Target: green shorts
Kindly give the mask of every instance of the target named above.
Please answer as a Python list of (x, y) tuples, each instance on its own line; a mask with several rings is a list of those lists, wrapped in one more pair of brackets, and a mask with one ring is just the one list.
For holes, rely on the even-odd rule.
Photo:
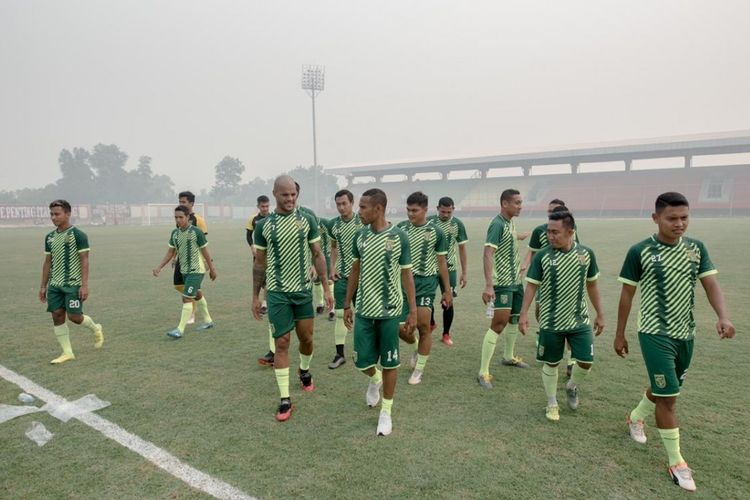
[[(453, 297), (457, 297), (457, 270), (449, 270), (449, 283)], [(438, 278), (438, 283), (440, 291), (442, 295), (445, 291), (442, 280)]]
[(49, 286), (46, 293), (47, 299), (47, 311), (52, 312), (61, 309), (65, 309), (68, 314), (78, 315), (83, 313), (83, 302), (79, 297), (79, 286), (62, 287), (54, 286)]
[(586, 325), (570, 331), (562, 331), (540, 330), (539, 335), (536, 357), (537, 361), (553, 364), (559, 363), (563, 358), (566, 339), (570, 346), (573, 358), (581, 362), (590, 363), (594, 361), (593, 352), (593, 346), (594, 338), (592, 330), (590, 326)]
[[(334, 309), (343, 309), (348, 285), (348, 277), (342, 277), (335, 281), (333, 287), (335, 305)], [(356, 294), (352, 299), (352, 305), (356, 304)]]
[(523, 284), (516, 284), (518, 285), (506, 286), (495, 286), (494, 289), (495, 296), (494, 309), (510, 309), (511, 313), (511, 323), (517, 323), (518, 318), (523, 303), (524, 293)]
[(417, 307), (427, 307), (432, 309), (434, 305), (435, 295), (438, 283), (438, 279), (437, 275), (431, 276), (418, 276), (414, 275), (416, 302)]
[(675, 339), (665, 336), (639, 333), (638, 337), (642, 353), (650, 381), (653, 396), (668, 397), (675, 396), (680, 393), (680, 388), (686, 376), (692, 358), (694, 339), (685, 340)]
[(399, 323), (398, 318), (387, 318), (379, 319), (365, 318), (357, 315), (354, 322), (353, 343), (355, 367), (360, 370), (366, 370), (374, 366), (379, 362), (382, 367), (386, 369), (396, 368), (400, 366), (399, 353)]
[(184, 286), (182, 294), (185, 297), (194, 299), (200, 289), (204, 274), (200, 273), (191, 273), (183, 275), (183, 280)]
[(272, 337), (279, 338), (293, 330), (295, 326), (295, 321), (314, 318), (314, 311), (312, 303), (312, 295), (311, 291), (296, 292), (280, 292), (268, 291), (267, 296), (268, 316), (271, 327)]

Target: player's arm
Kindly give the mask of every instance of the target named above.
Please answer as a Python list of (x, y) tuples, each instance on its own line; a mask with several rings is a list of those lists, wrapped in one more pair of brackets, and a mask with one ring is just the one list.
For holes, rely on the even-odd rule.
[(516, 236), (519, 241), (525, 240), (527, 238), (531, 235), (531, 232), (527, 231), (525, 232), (516, 234), (518, 235)]
[(329, 280), (334, 281), (339, 280), (340, 276), (336, 271), (336, 265), (338, 257), (338, 251), (336, 241), (335, 239), (330, 239), (330, 253), (331, 269), (329, 269)]
[(705, 291), (710, 304), (717, 315), (718, 319), (716, 326), (717, 332), (721, 338), (733, 338), (735, 334), (735, 328), (731, 321), (727, 310), (723, 293), (715, 275), (709, 275), (700, 279), (702, 285)]
[(333, 300), (332, 293), (329, 287), (325, 257), (320, 245), (320, 240), (318, 239), (310, 243), (310, 245), (313, 257), (314, 267), (317, 275), (323, 287), (327, 310), (330, 310), (333, 306)]
[(450, 285), (449, 273), (447, 263), (446, 255), (437, 255), (437, 259), (440, 277), (443, 284), (443, 290), (442, 299), (443, 303), (446, 308), (450, 308), (452, 305), (452, 291)]
[(461, 289), (465, 288), (467, 281), (467, 255), (465, 242), (458, 244), (458, 249), (459, 257), (461, 268), (461, 274), (459, 280), (459, 285)]
[(533, 257), (534, 253), (531, 249), (526, 254), (522, 263), (520, 269), (521, 274), (525, 273), (529, 266)]
[(605, 326), (604, 319), (604, 313), (602, 305), (600, 293), (598, 287), (598, 280), (590, 280), (586, 282), (587, 292), (590, 300), (596, 312), (596, 317), (594, 323), (594, 332), (596, 336), (600, 335), (603, 331)]
[(88, 297), (88, 290), (89, 268), (89, 254), (88, 250), (79, 253), (80, 262), (81, 268), (81, 286), (79, 289), (79, 299), (84, 302)]
[(39, 298), (41, 302), (46, 302), (46, 297), (47, 287), (49, 280), (52, 259), (51, 254), (46, 254), (43, 264), (41, 281), (39, 293)]
[(483, 267), (485, 282), (485, 289), (481, 296), (484, 303), (494, 302), (495, 298), (493, 283), (493, 270), (495, 249), (492, 245), (486, 244), (483, 251)]
[(168, 263), (173, 260), (176, 255), (176, 251), (174, 247), (169, 247), (164, 257), (157, 267), (152, 270), (153, 276), (158, 276), (162, 268)]
[(353, 261), (351, 270), (349, 275), (346, 294), (344, 304), (344, 322), (347, 329), (351, 330), (353, 323), (353, 314), (351, 304), (356, 292), (358, 286), (360, 273), (360, 263), (359, 258)]
[(209, 270), (209, 276), (212, 281), (216, 279), (217, 275), (212, 259), (211, 259), (207, 245), (200, 248), (201, 253), (204, 259)]
[(627, 283), (623, 283), (618, 306), (617, 324), (614, 342), (614, 349), (619, 356), (624, 357), (628, 354), (628, 343), (625, 335), (625, 331), (628, 319), (632, 306), (633, 299), (636, 291), (636, 286)]
[(518, 327), (520, 332), (525, 335), (528, 330), (528, 312), (529, 308), (532, 303), (538, 287), (538, 284), (534, 282), (528, 281), (526, 287), (524, 294), (524, 298), (520, 314)]
[(267, 265), (266, 254), (266, 249), (257, 249), (254, 261), (253, 262), (253, 315), (256, 320), (261, 320), (262, 316), (260, 311), (261, 307), (261, 302), (259, 296), (261, 289), (265, 287), (266, 281), (266, 269)]
[(401, 269), (401, 280), (403, 288), (406, 293), (409, 306), (409, 312), (405, 324), (407, 332), (411, 332), (416, 326), (417, 322), (417, 315), (416, 296), (414, 280), (411, 266)]

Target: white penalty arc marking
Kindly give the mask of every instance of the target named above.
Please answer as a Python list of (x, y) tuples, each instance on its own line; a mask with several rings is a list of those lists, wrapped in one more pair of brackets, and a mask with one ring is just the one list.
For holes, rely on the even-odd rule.
[[(151, 443), (125, 430), (116, 424), (93, 413), (89, 412), (73, 417), (101, 433), (105, 436), (143, 457), (155, 465), (194, 488), (220, 499), (230, 499), (255, 500), (253, 497), (230, 485), (184, 463), (166, 451)], [(25, 377), (0, 365), (0, 377), (16, 385), (25, 391), (44, 401), (58, 407), (70, 401), (42, 387)]]

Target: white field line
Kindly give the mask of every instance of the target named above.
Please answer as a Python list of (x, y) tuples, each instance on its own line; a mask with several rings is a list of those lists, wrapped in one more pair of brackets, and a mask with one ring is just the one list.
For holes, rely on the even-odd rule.
[[(166, 451), (147, 441), (125, 430), (116, 424), (93, 413), (89, 412), (73, 417), (109, 438), (143, 457), (155, 465), (194, 488), (220, 499), (236, 499), (251, 500), (253, 497), (230, 485), (184, 463)], [(66, 399), (42, 387), (25, 377), (0, 365), (0, 377), (16, 385), (25, 391), (46, 402), (56, 406), (70, 403)]]

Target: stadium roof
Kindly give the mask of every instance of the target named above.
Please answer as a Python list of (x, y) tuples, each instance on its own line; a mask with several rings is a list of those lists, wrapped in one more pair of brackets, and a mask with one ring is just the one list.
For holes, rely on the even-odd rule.
[(394, 175), (409, 175), (428, 172), (446, 174), (453, 171), (478, 170), (485, 172), (489, 169), (523, 167), (526, 173), (533, 166), (570, 164), (575, 168), (582, 163), (593, 163), (677, 157), (686, 157), (686, 166), (690, 166), (690, 157), (702, 155), (750, 153), (750, 130), (648, 139), (544, 149), (488, 156), (418, 160), (365, 164), (354, 164), (325, 168), (326, 173), (351, 177)]

